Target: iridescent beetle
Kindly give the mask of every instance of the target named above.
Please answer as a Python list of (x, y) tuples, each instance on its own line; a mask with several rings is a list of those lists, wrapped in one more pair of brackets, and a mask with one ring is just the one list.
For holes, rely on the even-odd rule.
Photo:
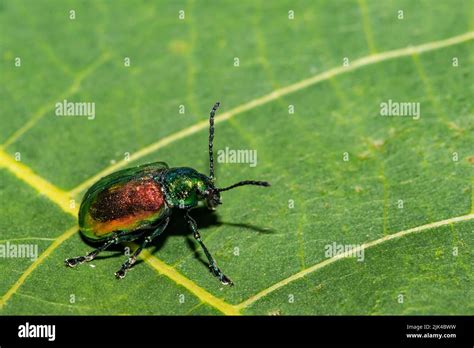
[(214, 184), (213, 143), (214, 133), (214, 114), (221, 103), (217, 102), (210, 112), (209, 145), (210, 175), (206, 176), (189, 167), (169, 168), (167, 164), (163, 162), (150, 163), (118, 171), (100, 179), (86, 193), (80, 207), (79, 214), (79, 228), (85, 238), (94, 242), (104, 242), (101, 246), (84, 256), (66, 259), (65, 264), (71, 268), (81, 263), (92, 261), (99, 253), (112, 245), (144, 237), (143, 242), (114, 275), (119, 279), (125, 277), (127, 270), (135, 263), (140, 252), (158, 236), (164, 231), (168, 224), (173, 208), (185, 210), (185, 217), (195, 238), (201, 246), (209, 261), (210, 270), (224, 284), (232, 285), (232, 281), (219, 269), (214, 259), (204, 244), (198, 231), (196, 221), (189, 215), (189, 211), (197, 206), (199, 201), (205, 201), (209, 209), (214, 210), (217, 205), (221, 204), (220, 192), (226, 191), (244, 185), (270, 186), (269, 182), (259, 181), (242, 181), (225, 188), (216, 188)]

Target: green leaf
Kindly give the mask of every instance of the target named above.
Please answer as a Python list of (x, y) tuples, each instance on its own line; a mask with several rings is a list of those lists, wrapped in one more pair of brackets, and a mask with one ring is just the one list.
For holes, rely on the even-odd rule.
[[(365, 1), (189, 2), (125, 2), (3, 1), (0, 5), (0, 36), (1, 84), (0, 173), (0, 246), (26, 244), (38, 248), (38, 257), (0, 257), (0, 314), (26, 314), (171, 314), (180, 315), (265, 314), (473, 314), (473, 186), (472, 166), (474, 30), (470, 0), (444, 2), (380, 1)], [(180, 215), (176, 214), (166, 233), (143, 253), (143, 257), (121, 282), (112, 276), (125, 259), (124, 245), (105, 252), (91, 263), (72, 269), (64, 268), (63, 259), (84, 254), (92, 249), (77, 233), (77, 207), (86, 189), (99, 177), (124, 167), (154, 161), (166, 161), (171, 167), (189, 166), (207, 174), (207, 116), (215, 100), (222, 103), (216, 121), (215, 150), (257, 150), (257, 163), (216, 163), (217, 184), (222, 187), (244, 179), (270, 180), (272, 188), (244, 187), (222, 193), (224, 204), (214, 213), (200, 209), (193, 212), (204, 241), (223, 271), (234, 281), (235, 287), (224, 287), (209, 273), (206, 259)], [(55, 116), (55, 104), (64, 100), (95, 103), (95, 118)], [(381, 117), (381, 102), (419, 102), (421, 117)], [(327, 255), (332, 246), (355, 246), (360, 255)], [(179, 10), (185, 10), (185, 20), (179, 19)], [(123, 66), (127, 56), (132, 65)]]

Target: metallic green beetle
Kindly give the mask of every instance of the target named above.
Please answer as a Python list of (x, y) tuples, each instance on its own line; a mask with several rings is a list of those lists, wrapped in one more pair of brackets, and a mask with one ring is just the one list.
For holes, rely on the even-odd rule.
[(101, 246), (84, 256), (66, 259), (65, 264), (70, 267), (93, 260), (99, 253), (111, 245), (144, 237), (142, 244), (128, 259), (114, 275), (119, 279), (125, 277), (127, 271), (136, 261), (138, 255), (152, 240), (163, 232), (167, 226), (173, 209), (185, 209), (185, 217), (193, 233), (194, 237), (201, 246), (209, 261), (210, 270), (224, 284), (232, 285), (232, 281), (219, 269), (214, 259), (204, 244), (198, 231), (196, 221), (189, 215), (189, 211), (197, 206), (199, 201), (205, 201), (210, 209), (214, 210), (217, 205), (221, 204), (220, 192), (226, 191), (244, 185), (270, 186), (269, 182), (259, 181), (242, 181), (225, 188), (215, 188), (214, 181), (213, 146), (215, 112), (221, 103), (217, 102), (210, 112), (209, 145), (210, 173), (209, 177), (191, 168), (186, 167), (170, 168), (163, 162), (150, 163), (112, 173), (96, 182), (86, 193), (81, 204), (79, 212), (79, 227), (81, 232), (86, 239), (96, 242), (104, 242)]

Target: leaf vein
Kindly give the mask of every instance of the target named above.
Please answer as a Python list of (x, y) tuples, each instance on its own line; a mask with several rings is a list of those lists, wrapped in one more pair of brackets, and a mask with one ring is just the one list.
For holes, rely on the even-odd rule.
[[(305, 277), (305, 276), (325, 267), (337, 261), (349, 257), (353, 251), (349, 251), (335, 256), (318, 263), (304, 270), (294, 274), (291, 276), (282, 280), (254, 295), (237, 305), (235, 306), (241, 310), (251, 305), (260, 299), (292, 282)], [(411, 234), (451, 224), (458, 222), (467, 221), (474, 219), (474, 215), (473, 213), (465, 215), (451, 218), (423, 225), (398, 232), (393, 234), (387, 235), (381, 238), (363, 244), (354, 250), (364, 250), (383, 243), (390, 240), (395, 239)]]
[[(433, 41), (415, 46), (411, 46), (369, 55), (355, 60), (347, 67), (343, 66), (335, 67), (297, 82), (275, 90), (270, 93), (249, 101), (215, 117), (215, 124), (226, 121), (240, 114), (279, 99), (283, 96), (291, 94), (318, 83), (331, 79), (332, 77), (346, 73), (384, 61), (391, 60), (397, 58), (409, 56), (447, 47), (469, 41), (474, 39), (474, 31), (470, 31), (460, 35), (437, 41)], [(149, 154), (177, 141), (192, 135), (208, 128), (208, 121), (204, 120), (189, 127), (169, 135), (139, 150), (131, 155), (128, 161), (124, 160), (118, 162), (108, 167), (94, 175), (71, 190), (70, 195), (75, 196), (101, 178)]]

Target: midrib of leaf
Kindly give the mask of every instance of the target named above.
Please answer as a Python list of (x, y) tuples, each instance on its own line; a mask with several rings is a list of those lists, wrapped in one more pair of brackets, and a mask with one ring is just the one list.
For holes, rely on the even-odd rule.
[[(403, 48), (370, 55), (353, 61), (349, 67), (337, 67), (298, 82), (276, 90), (266, 95), (243, 104), (216, 117), (216, 123), (222, 122), (244, 112), (275, 100), (285, 95), (290, 94), (338, 75), (369, 65), (399, 57), (413, 55), (461, 43), (474, 39), (474, 31), (466, 33), (443, 40), (434, 41), (416, 46)], [(349, 255), (347, 253), (341, 254), (312, 266), (289, 277), (277, 283), (244, 301), (237, 305), (231, 305), (222, 300), (215, 297), (162, 261), (145, 251), (144, 257), (145, 261), (161, 273), (166, 275), (177, 283), (184, 286), (202, 300), (225, 314), (239, 315), (241, 310), (259, 299), (291, 282)], [(66, 212), (77, 217), (77, 207), (72, 208), (69, 206), (71, 197), (78, 193), (100, 178), (126, 165), (129, 161), (122, 161), (110, 166), (92, 177), (69, 192), (63, 191), (36, 174), (27, 166), (16, 161), (0, 148), (0, 167), (4, 167), (58, 205)], [(77, 232), (77, 227), (73, 227), (58, 237), (22, 275), (0, 300), (0, 309), (17, 290), (38, 265), (44, 261), (60, 244)], [(138, 151), (130, 157), (130, 161), (134, 161), (169, 144), (207, 128), (207, 120), (206, 120), (168, 136)], [(398, 232), (364, 244), (358, 248), (365, 249), (395, 238), (399, 238), (408, 234), (418, 232), (461, 221), (466, 221), (474, 218), (474, 213), (439, 221)], [(27, 128), (23, 127), (20, 136), (35, 124), (38, 112), (34, 118), (27, 122)], [(16, 138), (4, 144), (2, 148), (12, 143)], [(32, 124), (28, 125), (32, 120)]]

